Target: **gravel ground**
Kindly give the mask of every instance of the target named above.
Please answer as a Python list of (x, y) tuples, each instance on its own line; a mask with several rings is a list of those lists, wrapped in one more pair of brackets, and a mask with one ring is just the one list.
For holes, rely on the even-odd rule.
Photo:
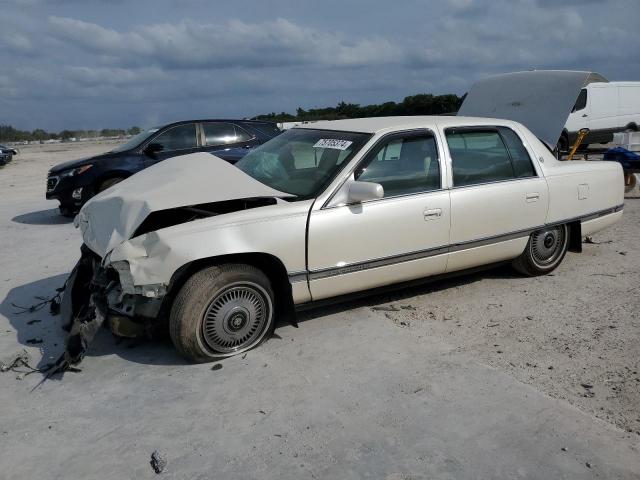
[(592, 244), (584, 244), (582, 254), (569, 253), (556, 271), (546, 277), (522, 278), (506, 267), (424, 287), (390, 297), (387, 305), (402, 306), (398, 311), (384, 312), (391, 322), (404, 328), (426, 328), (429, 335), (435, 335), (481, 361), (502, 369), (520, 381), (532, 385), (553, 397), (565, 400), (585, 411), (640, 436), (640, 297), (637, 290), (640, 283), (640, 200), (626, 199), (623, 221), (614, 227), (594, 236)]
[[(150, 455), (157, 450), (166, 478), (384, 478), (388, 479), (531, 478), (640, 478), (640, 399), (639, 266), (640, 200), (628, 199), (622, 223), (594, 237), (581, 254), (570, 253), (551, 276), (522, 279), (506, 267), (302, 313), (298, 330), (285, 324), (277, 329), (275, 338), (244, 356), (227, 359), (214, 369), (209, 365), (187, 365), (166, 342), (117, 341), (106, 330), (100, 333), (78, 372), (36, 387), (41, 378), (0, 373), (0, 472), (11, 472), (12, 478), (154, 478)], [(57, 216), (56, 203), (44, 200), (45, 175), (51, 164), (108, 150), (112, 144), (82, 144), (24, 146), (12, 163), (0, 170), (0, 362), (26, 350), (33, 364), (44, 364), (59, 356), (65, 338), (58, 319), (45, 310), (21, 315), (15, 305), (33, 305), (36, 296), (49, 296), (61, 285), (78, 256), (81, 240), (68, 219)]]

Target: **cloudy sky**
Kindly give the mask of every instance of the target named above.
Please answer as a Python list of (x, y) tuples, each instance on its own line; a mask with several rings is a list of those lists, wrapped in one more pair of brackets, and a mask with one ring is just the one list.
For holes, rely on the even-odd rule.
[(362, 104), (401, 100), (404, 96), (419, 93), (464, 93), (476, 78), (499, 72), (547, 68), (595, 70), (612, 80), (640, 80), (640, 2), (631, 0), (297, 0), (0, 0), (0, 123), (26, 129), (43, 128), (48, 129), (146, 126), (180, 119), (210, 117), (247, 117), (262, 113), (336, 105), (340, 100)]

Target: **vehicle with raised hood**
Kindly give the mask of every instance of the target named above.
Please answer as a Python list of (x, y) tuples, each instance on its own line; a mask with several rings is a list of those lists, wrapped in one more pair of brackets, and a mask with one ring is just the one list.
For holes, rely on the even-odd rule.
[[(201, 153), (170, 159), (147, 169), (89, 200), (75, 220), (85, 239), (80, 260), (68, 279), (61, 306), (71, 332), (66, 351), (55, 367), (61, 369), (80, 360), (98, 325), (107, 320), (117, 334), (136, 324), (145, 332), (167, 320), (171, 337), (178, 351), (193, 362), (204, 362), (235, 355), (257, 345), (271, 334), (278, 318), (295, 322), (295, 310), (356, 294), (509, 261), (522, 275), (545, 275), (558, 267), (568, 250), (580, 251), (583, 237), (610, 226), (622, 217), (623, 185), (621, 165), (613, 162), (558, 161), (539, 137), (553, 138), (565, 123), (557, 119), (555, 131), (545, 129), (549, 124), (530, 122), (536, 132), (513, 120), (477, 117), (443, 116), (370, 118), (319, 122), (293, 128), (255, 149), (234, 165)], [(575, 98), (566, 100), (568, 113)]]
[(72, 217), (92, 197), (134, 174), (150, 166), (167, 159), (196, 152), (208, 152), (231, 163), (235, 163), (253, 148), (269, 140), (281, 132), (275, 123), (247, 120), (188, 120), (169, 124), (145, 130), (108, 152), (87, 158), (65, 162), (55, 166), (48, 172), (46, 188), (46, 198), (60, 201), (59, 210), (62, 215)]

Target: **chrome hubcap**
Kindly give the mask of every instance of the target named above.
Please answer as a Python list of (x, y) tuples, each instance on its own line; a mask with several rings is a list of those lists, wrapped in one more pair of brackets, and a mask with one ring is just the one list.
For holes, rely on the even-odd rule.
[(539, 265), (546, 266), (554, 263), (562, 253), (566, 238), (566, 231), (564, 227), (560, 226), (538, 231), (534, 233), (531, 238), (531, 252), (533, 260)]
[(208, 347), (216, 353), (229, 354), (250, 348), (258, 342), (266, 332), (271, 316), (271, 304), (266, 292), (259, 285), (243, 283), (229, 286), (217, 295), (210, 304), (205, 313), (202, 324), (203, 337)]

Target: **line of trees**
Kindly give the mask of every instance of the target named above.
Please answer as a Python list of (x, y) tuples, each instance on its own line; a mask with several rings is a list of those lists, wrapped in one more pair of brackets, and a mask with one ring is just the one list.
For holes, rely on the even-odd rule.
[(15, 142), (55, 140), (68, 141), (73, 138), (78, 139), (87, 139), (101, 137), (112, 137), (138, 134), (142, 130), (136, 126), (126, 129), (76, 130), (63, 130), (59, 132), (48, 132), (42, 129), (36, 129), (32, 131), (21, 130), (17, 129), (10, 125), (0, 125), (0, 142)]
[[(254, 119), (278, 122), (307, 121), (386, 116), (437, 115), (457, 112), (464, 98), (453, 94), (438, 95), (426, 94), (419, 94), (405, 97), (399, 104), (392, 101), (379, 104), (364, 105), (342, 102), (335, 107), (317, 108), (306, 110), (298, 108), (295, 115), (285, 112), (260, 115)], [(110, 137), (139, 134), (141, 130), (136, 126), (127, 129), (77, 130), (64, 130), (56, 133), (38, 129), (31, 131), (19, 130), (9, 125), (0, 125), (0, 141), (5, 142), (39, 141), (54, 140), (68, 141), (73, 138), (82, 139), (101, 137)]]
[(295, 115), (285, 112), (260, 115), (254, 119), (278, 122), (328, 120), (369, 117), (386, 116), (438, 115), (457, 112), (464, 98), (453, 94), (438, 95), (426, 94), (419, 94), (405, 97), (403, 101), (398, 103), (392, 101), (379, 104), (363, 105), (341, 102), (335, 107), (319, 108), (306, 110), (298, 108)]

